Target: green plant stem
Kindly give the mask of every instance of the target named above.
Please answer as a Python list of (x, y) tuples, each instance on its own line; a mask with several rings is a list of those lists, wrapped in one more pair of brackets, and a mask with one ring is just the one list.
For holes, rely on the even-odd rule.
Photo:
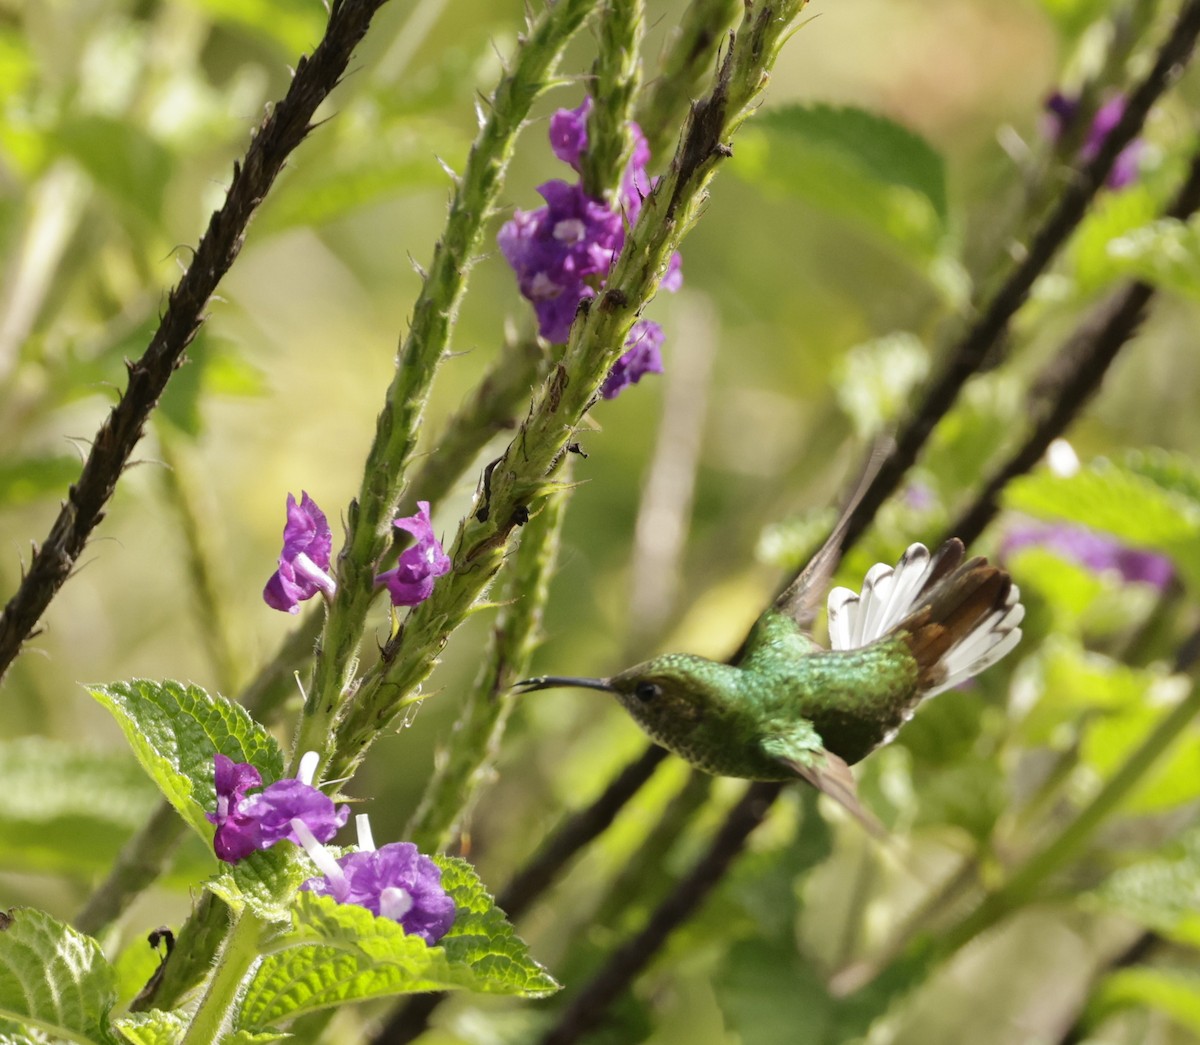
[[(534, 338), (527, 336), (509, 338), (477, 387), (434, 442), (437, 451), (420, 460), (411, 489), (401, 499), (398, 514), (410, 514), (416, 510), (416, 490), (436, 505), (447, 494), (489, 438), (497, 432), (515, 426), (514, 414), (520, 401), (548, 367), (547, 355)], [(110, 873), (89, 899), (73, 923), (82, 931), (96, 936), (121, 914), (139, 893), (159, 877), (187, 827), (164, 799), (147, 822), (123, 847)], [(324, 608), (312, 608), (286, 637), (270, 662), (263, 666), (241, 693), (240, 703), (259, 721), (269, 726), (279, 721), (289, 699), (300, 699), (295, 676), (311, 659), (323, 625)], [(223, 910), (207, 917), (226, 919)]]
[(639, 55), (643, 33), (644, 12), (642, 0), (607, 0), (598, 19), (599, 50), (593, 69), (589, 92), (595, 101), (588, 120), (588, 146), (581, 159), (581, 179), (585, 191), (594, 198), (613, 198), (619, 189), (621, 177), (632, 150), (632, 139), (629, 128), (633, 99), (639, 84)]
[(912, 949), (925, 952), (927, 960), (933, 963), (944, 962), (969, 942), (1036, 898), (1046, 881), (1085, 848), (1095, 831), (1145, 778), (1200, 710), (1200, 686), (1193, 686), (1189, 694), (1163, 717), (1087, 805), (1060, 831), (1049, 845), (1035, 853), (1014, 872), (1002, 886), (988, 894), (976, 908), (956, 924), (939, 933), (935, 941), (917, 940)]
[(197, 1009), (182, 1039), (182, 1045), (208, 1045), (219, 1040), (222, 1027), (226, 1025), (231, 1010), (236, 1002), (239, 989), (249, 970), (259, 955), (259, 949), (264, 923), (248, 909), (243, 911), (228, 934), (217, 964)]
[(418, 429), (435, 370), (445, 350), (486, 223), (493, 212), (516, 137), (533, 101), (545, 88), (567, 43), (594, 5), (595, 0), (562, 0), (544, 11), (525, 36), (512, 71), (505, 75), (490, 100), (488, 114), (470, 151), (466, 169), (457, 183), (444, 232), (414, 308), (411, 325), (399, 351), (397, 368), (377, 422), (375, 438), (368, 453), (360, 492), (348, 509), (346, 542), (338, 562), (338, 590), (329, 612), (293, 755), (293, 764), (308, 749), (330, 754), (332, 729), (346, 696), (354, 690), (353, 672), (368, 610), (375, 596), (378, 564), (392, 543), (394, 513), (404, 486), (407, 467), (416, 447)]
[(646, 137), (653, 156), (658, 156), (665, 150), (693, 99), (699, 96), (726, 30), (731, 26), (742, 7), (740, 0), (692, 0), (681, 16), (680, 23), (672, 32), (659, 64), (658, 73), (639, 97), (635, 118)]
[(230, 640), (230, 631), (224, 605), (218, 593), (220, 587), (213, 575), (215, 558), (209, 549), (206, 528), (201, 524), (202, 510), (196, 502), (196, 491), (187, 474), (187, 468), (176, 448), (175, 437), (165, 424), (158, 424), (159, 451), (166, 466), (161, 473), (164, 488), (179, 520), (194, 608), (193, 616), (212, 664), (219, 690), (230, 695), (237, 690), (237, 659)]
[(600, 385), (621, 353), (630, 327), (655, 290), (670, 258), (702, 208), (707, 185), (719, 161), (731, 153), (726, 140), (747, 117), (765, 84), (769, 70), (804, 1), (788, 0), (775, 8), (748, 6), (746, 18), (722, 64), (710, 96), (693, 109), (671, 167), (645, 201), (638, 222), (630, 232), (604, 289), (575, 323), (565, 356), (536, 395), (530, 414), (503, 455), (487, 471), (472, 514), (462, 522), (452, 548), (453, 571), (438, 583), (429, 599), (414, 609), (384, 649), (378, 670), (370, 672), (337, 729), (336, 751), (328, 775), (339, 778), (351, 773), (378, 732), (408, 704), (421, 697), (415, 691), (430, 672), (451, 631), (460, 624), (501, 565), (509, 534), (527, 518), (528, 510), (556, 487), (555, 476), (581, 419), (598, 398)]
[(532, 653), (540, 641), (542, 615), (557, 557), (567, 492), (565, 488), (547, 500), (541, 512), (526, 525), (502, 589), (502, 605), (481, 670), (464, 703), (438, 767), (403, 835), (423, 852), (445, 851), (461, 828), (477, 792), (490, 775), (514, 700), (512, 684), (526, 674)]

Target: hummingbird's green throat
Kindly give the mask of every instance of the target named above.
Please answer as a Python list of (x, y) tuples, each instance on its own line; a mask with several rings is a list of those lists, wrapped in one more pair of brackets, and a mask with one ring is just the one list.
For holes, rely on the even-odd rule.
[(849, 766), (892, 738), (922, 700), (961, 683), (997, 662), (1018, 644), (1024, 609), (1009, 574), (980, 557), (964, 561), (963, 543), (953, 538), (932, 554), (922, 544), (911, 544), (894, 568), (879, 563), (868, 571), (860, 593), (837, 587), (827, 596), (830, 650), (810, 638), (816, 602), (833, 569), (826, 545), (796, 582), (757, 621), (735, 663), (725, 664), (686, 654), (663, 655), (608, 678), (545, 676), (518, 682), (524, 692), (555, 687), (591, 688), (613, 694), (652, 738), (701, 769), (714, 774), (763, 780), (801, 777), (835, 797), (863, 820), (874, 822), (858, 805)]

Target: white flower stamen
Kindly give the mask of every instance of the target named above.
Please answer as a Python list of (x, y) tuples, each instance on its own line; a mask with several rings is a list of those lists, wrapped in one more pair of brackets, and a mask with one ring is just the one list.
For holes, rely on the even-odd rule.
[(371, 852), (376, 850), (370, 825), (368, 814), (357, 814), (355, 820), (358, 842), (357, 849), (361, 852)]
[(315, 751), (308, 751), (301, 758), (296, 778), (302, 783), (312, 787), (316, 770), (320, 761), (320, 754)]
[(386, 887), (381, 891), (379, 900), (381, 916), (399, 922), (414, 906), (413, 896), (401, 887)]

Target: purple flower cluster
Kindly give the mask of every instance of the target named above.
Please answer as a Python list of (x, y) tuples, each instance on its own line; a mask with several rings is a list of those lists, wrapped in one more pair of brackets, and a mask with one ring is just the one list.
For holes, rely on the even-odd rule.
[[(1126, 106), (1125, 97), (1118, 95), (1108, 100), (1097, 110), (1079, 152), (1079, 159), (1085, 163), (1095, 158), (1109, 135), (1123, 116)], [(1080, 100), (1056, 91), (1044, 102), (1048, 117), (1047, 135), (1051, 141), (1058, 142), (1078, 116)], [(1120, 189), (1132, 184), (1137, 178), (1143, 145), (1140, 139), (1135, 138), (1119, 153), (1107, 178), (1108, 188)]]
[(1146, 583), (1162, 591), (1173, 580), (1175, 571), (1170, 559), (1154, 552), (1132, 548), (1109, 536), (1078, 525), (1041, 523), (1028, 521), (1010, 527), (1004, 537), (1000, 553), (1003, 558), (1022, 548), (1032, 546), (1041, 547), (1097, 573), (1114, 572), (1124, 583)]
[(257, 850), (268, 848), (285, 838), (298, 845), (302, 844), (294, 829), (293, 820), (301, 820), (314, 837), (327, 842), (348, 819), (349, 807), (344, 805), (337, 809), (327, 795), (301, 779), (287, 778), (273, 783), (258, 794), (247, 796), (248, 790), (261, 786), (261, 776), (253, 764), (236, 762), (218, 752), (214, 757), (214, 781), (217, 801), (215, 813), (206, 814), (207, 819), (216, 826), (214, 850), (219, 859), (234, 864)]
[[(287, 516), (278, 568), (264, 587), (263, 598), (273, 608), (293, 614), (299, 611), (299, 603), (315, 596), (320, 591), (330, 598), (336, 593), (336, 584), (330, 573), (332, 537), (325, 515), (305, 491), (300, 503), (289, 493), (287, 503)], [(414, 606), (427, 599), (432, 592), (435, 579), (449, 571), (452, 563), (433, 532), (428, 502), (420, 501), (416, 515), (394, 520), (394, 526), (413, 535), (415, 544), (400, 554), (396, 567), (377, 576), (376, 583), (387, 587), (394, 606)]]
[(398, 922), (407, 934), (420, 936), (429, 946), (434, 944), (452, 927), (456, 912), (455, 902), (441, 886), (441, 870), (411, 842), (387, 844), (377, 850), (353, 852), (340, 857), (324, 868), (325, 875), (307, 880), (300, 888), (318, 894), (332, 896), (337, 902), (355, 904), (365, 908), (377, 916), (386, 917)]
[(394, 526), (414, 536), (414, 544), (400, 554), (396, 567), (377, 576), (376, 583), (387, 587), (394, 606), (414, 606), (427, 599), (432, 592), (434, 580), (448, 572), (452, 562), (433, 533), (428, 502), (420, 501), (416, 515), (394, 520)]
[[(520, 291), (534, 306), (541, 336), (555, 344), (567, 341), (573, 319), (581, 302), (597, 295), (624, 243), (626, 223), (633, 225), (653, 184), (646, 171), (650, 158), (649, 147), (637, 124), (630, 124), (635, 143), (615, 205), (588, 196), (580, 182), (548, 181), (537, 189), (547, 205), (532, 211), (517, 211), (498, 233), (498, 246), (516, 273)], [(604, 385), (603, 396), (612, 398), (646, 373), (661, 372), (662, 329), (647, 320), (636, 323), (626, 341), (627, 350)], [(587, 121), (593, 105), (590, 96), (575, 110), (558, 110), (551, 119), (549, 137), (555, 155), (579, 173), (582, 157), (588, 146)], [(659, 285), (663, 290), (676, 291), (682, 283), (680, 256), (675, 253)]]

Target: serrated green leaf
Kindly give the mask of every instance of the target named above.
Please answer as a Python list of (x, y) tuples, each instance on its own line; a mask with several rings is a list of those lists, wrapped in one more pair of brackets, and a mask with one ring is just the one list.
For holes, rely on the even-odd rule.
[(213, 756), (217, 751), (239, 762), (250, 762), (258, 768), (266, 785), (283, 774), (283, 756), (275, 739), (239, 706), (219, 696), (211, 696), (198, 687), (171, 681), (159, 682), (139, 679), (129, 682), (85, 687), (96, 699), (111, 711), (125, 734), (139, 762), (174, 807), (207, 842), (213, 831), (204, 814), (214, 809)]
[(1004, 506), (1039, 518), (1066, 519), (1112, 535), (1132, 547), (1149, 549), (1168, 555), (1190, 585), (1200, 586), (1200, 506), (1146, 477), (1113, 462), (1101, 461), (1069, 477), (1059, 477), (1043, 471), (1016, 479), (1005, 489)]
[(442, 885), (455, 901), (458, 908), (454, 925), (440, 943), (452, 962), (467, 964), (477, 969), (490, 985), (485, 990), (497, 993), (515, 993), (533, 997), (544, 996), (559, 989), (559, 985), (540, 964), (533, 960), (524, 941), (519, 938), (501, 910), (494, 903), (472, 866), (464, 860), (436, 855), (432, 858), (442, 870)]
[(1113, 873), (1103, 885), (1089, 898), (1103, 907), (1117, 910), (1140, 923), (1175, 940), (1195, 946), (1200, 944), (1200, 830), (1191, 829), (1150, 858), (1127, 866)]
[(27, 872), (36, 869), (76, 874), (106, 871), (126, 838), (142, 824), (157, 803), (157, 792), (126, 753), (92, 751), (79, 746), (37, 737), (29, 737), (0, 743), (0, 839), (0, 865)]
[(147, 1012), (136, 1012), (127, 1014), (114, 1021), (113, 1026), (120, 1033), (124, 1040), (136, 1045), (177, 1045), (182, 1039), (189, 1022), (180, 1014), (174, 1011), (152, 1010)]
[(1155, 449), (1130, 451), (1121, 458), (1121, 465), (1134, 474), (1148, 479), (1163, 489), (1184, 496), (1200, 507), (1200, 468), (1194, 459), (1188, 455)]
[(458, 906), (454, 925), (437, 946), (430, 947), (418, 936), (406, 935), (398, 922), (376, 917), (364, 908), (303, 892), (297, 894), (293, 910), (298, 943), (286, 945), (263, 960), (243, 1000), (240, 1022), (243, 1027), (263, 1027), (335, 1004), (405, 993), (453, 989), (541, 998), (559, 988), (557, 982), (529, 956), (528, 950), (488, 895), (469, 864), (452, 858), (434, 857), (443, 872), (442, 883)]
[(902, 247), (908, 256), (926, 266), (943, 254), (949, 221), (944, 163), (940, 155), (918, 135), (890, 120), (858, 108), (822, 105), (794, 105), (764, 112), (742, 134), (734, 170), (747, 180), (806, 200)]
[[(175, 1011), (153, 1010), (149, 1012), (130, 1013), (114, 1021), (114, 1027), (119, 1030), (125, 1040), (135, 1045), (175, 1045), (182, 1040), (189, 1026), (188, 1020)], [(289, 1037), (287, 1033), (236, 1030), (221, 1036), (221, 1045), (264, 1045)]]
[(113, 1040), (107, 1029), (107, 1017), (116, 999), (114, 974), (95, 940), (77, 932), (44, 912), (30, 908), (15, 908), (0, 916), (0, 1017), (43, 1030), (57, 1040), (109, 1043)]
[(315, 871), (299, 849), (289, 843), (280, 843), (268, 849), (256, 852), (233, 865), (226, 865), (222, 873), (205, 883), (207, 888), (221, 898), (237, 913), (247, 906), (262, 920), (275, 923), (292, 921), (290, 899), (303, 882), (314, 876)]

